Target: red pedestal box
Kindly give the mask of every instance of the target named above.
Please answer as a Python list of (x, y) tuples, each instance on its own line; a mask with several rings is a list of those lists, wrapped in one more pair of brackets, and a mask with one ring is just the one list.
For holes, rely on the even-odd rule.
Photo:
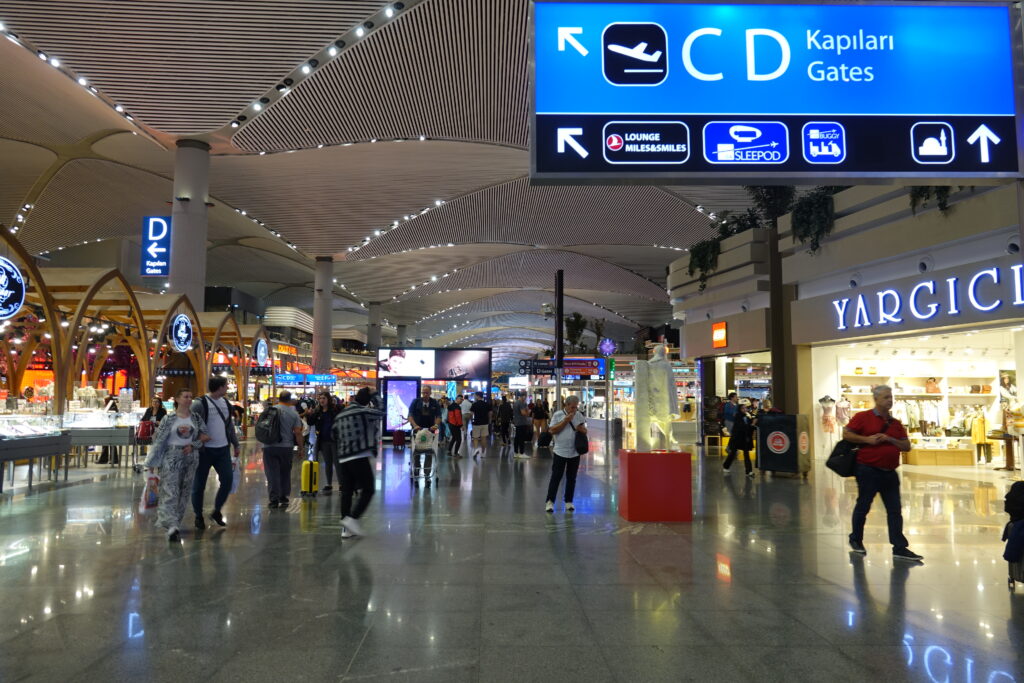
[(692, 522), (692, 490), (691, 485), (692, 473), (691, 454), (684, 452), (638, 452), (630, 450), (619, 450), (619, 515), (625, 519), (634, 522)]

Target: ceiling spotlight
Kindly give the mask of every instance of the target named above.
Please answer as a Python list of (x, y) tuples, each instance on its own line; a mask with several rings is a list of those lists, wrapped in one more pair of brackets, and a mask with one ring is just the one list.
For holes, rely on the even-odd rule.
[(389, 7), (385, 9), (385, 15), (387, 18), (391, 18), (395, 15), (395, 10), (391, 7)]
[(425, 141), (426, 140), (426, 136), (422, 135), (420, 135), (418, 139), (421, 141)]
[(262, 110), (262, 106), (263, 105), (258, 102), (257, 102), (252, 105), (254, 110), (258, 111)]
[(119, 113), (123, 113), (124, 111), (124, 107), (118, 104), (119, 105), (115, 105), (115, 111)]
[(444, 202), (444, 201), (440, 199), (436, 199), (434, 202), (435, 206), (440, 206), (445, 203)]
[(47, 61), (48, 57), (42, 52), (38, 52), (37, 54), (39, 58), (43, 61)]
[(88, 85), (88, 80), (83, 77), (79, 77), (77, 80), (78, 84), (84, 87)]
[(328, 55), (331, 57), (335, 57), (338, 53), (338, 48), (334, 46), (331, 46), (328, 50)]
[(236, 121), (232, 121), (230, 125), (233, 128), (238, 128), (240, 124)]
[(301, 68), (301, 73), (309, 75), (307, 74), (311, 73), (311, 68), (308, 64), (304, 64)]
[(359, 39), (365, 35), (365, 29), (361, 26), (356, 29), (355, 34)]
[(57, 58), (52, 58), (48, 61), (50, 61), (51, 66), (56, 67), (54, 68), (60, 67), (61, 63)]

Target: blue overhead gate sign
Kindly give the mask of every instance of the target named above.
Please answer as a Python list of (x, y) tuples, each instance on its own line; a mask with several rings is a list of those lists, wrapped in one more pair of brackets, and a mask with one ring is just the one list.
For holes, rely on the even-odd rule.
[(146, 277), (168, 277), (170, 272), (171, 224), (171, 216), (144, 216), (141, 263), (141, 276)]
[(532, 177), (540, 181), (679, 179), (695, 182), (816, 178), (981, 177), (1018, 177), (1020, 169), (1014, 92), (1019, 28), (1008, 5), (855, 4), (733, 5), (666, 3), (565, 2), (534, 0), (534, 101)]

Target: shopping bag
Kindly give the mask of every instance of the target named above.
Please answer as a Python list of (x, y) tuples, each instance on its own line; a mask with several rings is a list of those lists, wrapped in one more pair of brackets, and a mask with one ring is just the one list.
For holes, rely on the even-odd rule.
[(849, 477), (854, 476), (856, 469), (856, 461), (859, 445), (845, 440), (840, 440), (835, 446), (830, 456), (825, 463), (827, 467), (843, 477)]
[(242, 475), (238, 458), (232, 458), (232, 482), (230, 492), (231, 495), (237, 493)]
[(156, 507), (158, 503), (159, 476), (155, 474), (149, 474), (146, 478), (144, 487), (140, 498), (139, 509), (140, 513), (144, 513), (148, 510)]

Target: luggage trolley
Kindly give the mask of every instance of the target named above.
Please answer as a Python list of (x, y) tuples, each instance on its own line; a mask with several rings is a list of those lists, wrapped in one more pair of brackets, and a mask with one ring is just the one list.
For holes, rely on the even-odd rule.
[[(438, 481), (437, 471), (439, 450), (438, 445), (438, 433), (430, 429), (420, 429), (414, 433), (413, 438), (410, 467), (410, 481), (415, 484), (422, 479), (429, 485), (433, 481)], [(419, 467), (421, 458), (429, 458), (431, 462), (431, 467)]]

